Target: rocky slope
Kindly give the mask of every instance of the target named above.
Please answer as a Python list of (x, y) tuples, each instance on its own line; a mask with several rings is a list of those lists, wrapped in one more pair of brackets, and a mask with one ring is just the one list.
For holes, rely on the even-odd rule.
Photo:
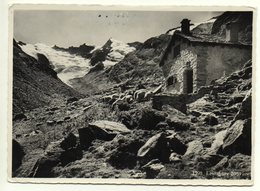
[[(162, 54), (170, 39), (169, 34), (151, 38), (141, 44), (137, 42), (128, 45), (136, 48), (131, 52), (124, 51), (124, 58), (121, 51), (114, 57), (116, 62), (106, 68), (104, 63), (108, 59), (113, 62), (111, 54), (113, 40), (109, 40), (102, 48), (93, 50), (89, 62), (91, 68), (85, 76), (71, 80), (71, 85), (77, 90), (86, 95), (80, 99), (75, 96), (62, 100), (60, 95), (56, 98), (51, 97), (52, 104), (28, 110), (14, 117), (13, 130), (13, 152), (17, 153), (13, 162), (13, 176), (18, 177), (119, 178), (208, 179), (251, 179), (251, 155), (252, 151), (251, 136), (252, 78), (252, 64), (251, 60), (245, 63), (244, 67), (230, 75), (217, 80), (207, 87), (202, 87), (197, 92), (187, 95), (170, 95), (163, 92), (164, 77), (158, 63)], [(49, 88), (56, 85), (46, 84), (45, 79), (52, 79), (52, 83), (59, 81), (56, 74), (50, 65), (46, 64), (48, 59), (42, 55), (37, 56), (38, 60), (25, 54), (20, 48), (15, 45), (15, 63), (22, 63), (26, 71), (21, 73), (20, 65), (16, 66), (18, 71), (14, 70), (16, 80), (14, 84), (23, 87), (20, 83), (26, 81), (38, 87), (35, 101), (46, 95), (37, 92), (45, 92), (44, 85)], [(208, 33), (222, 27), (230, 17), (229, 12), (217, 18), (218, 24), (207, 24), (194, 29), (199, 33)], [(37, 80), (29, 69), (36, 70)], [(31, 92), (22, 88), (16, 92)], [(68, 90), (66, 85), (61, 87), (63, 91)], [(54, 94), (51, 88), (50, 95)], [(39, 80), (40, 84), (34, 84)]]
[(114, 94), (109, 96), (99, 95), (59, 103), (50, 107), (39, 108), (26, 113), (27, 120), (17, 120), (14, 124), (14, 132), (13, 136), (22, 148), (20, 152), (26, 154), (21, 156), (21, 165), (13, 174), (19, 177), (74, 177), (97, 178), (146, 178), (195, 179), (202, 178), (249, 179), (251, 175), (251, 102), (252, 93), (251, 88), (252, 66), (249, 60), (242, 69), (225, 78), (220, 79), (208, 87), (203, 87), (196, 94), (188, 96), (180, 95), (185, 98), (180, 104), (186, 105), (186, 111), (182, 112), (176, 109), (177, 97), (170, 97), (175, 100), (175, 105), (162, 104), (160, 110), (156, 109), (155, 102), (150, 100), (149, 94), (153, 94), (155, 99), (157, 97), (168, 96), (161, 93), (159, 87), (150, 92), (146, 89), (140, 89), (133, 92), (127, 91), (120, 94)]
[(59, 99), (73, 96), (76, 97), (80, 97), (80, 94), (68, 86), (58, 79), (57, 74), (52, 68), (50, 64), (48, 59), (42, 54), (37, 53), (35, 58), (30, 56), (24, 52), (16, 42), (14, 39), (13, 46), (13, 114), (15, 115), (19, 113), (49, 104), (51, 104), (55, 99)]
[(77, 77), (81, 77), (85, 75), (89, 70), (90, 66), (89, 61), (89, 59), (83, 58), (80, 53), (71, 53), (71, 49), (73, 50), (77, 48), (72, 49), (72, 48), (67, 51), (66, 51), (61, 48), (54, 47), (48, 46), (44, 44), (37, 44), (33, 45), (31, 44), (19, 43), (22, 50), (29, 55), (37, 59), (37, 54), (39, 53), (45, 55), (49, 61), (52, 68), (56, 71), (58, 78), (68, 85), (71, 85), (70, 80)]
[(155, 87), (159, 85), (164, 81), (163, 77), (162, 72), (158, 64), (160, 60), (161, 55), (167, 44), (171, 36), (166, 34), (160, 36), (151, 38), (146, 41), (141, 45), (140, 43), (135, 43), (137, 48), (136, 50), (127, 54), (121, 61), (117, 63), (113, 66), (107, 69), (102, 68), (93, 72), (86, 74), (84, 77), (75, 79), (72, 81), (72, 85), (75, 89), (84, 94), (90, 94), (103, 92), (110, 91), (118, 92), (123, 91), (128, 88), (133, 88), (136, 84), (140, 84), (140, 86)]

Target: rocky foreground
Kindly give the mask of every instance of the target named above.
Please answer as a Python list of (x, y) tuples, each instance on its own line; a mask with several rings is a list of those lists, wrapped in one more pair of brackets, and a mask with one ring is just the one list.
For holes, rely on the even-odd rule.
[(214, 82), (210, 86), (202, 87), (199, 91), (189, 95), (172, 95), (163, 93), (163, 85), (150, 86), (140, 83), (134, 86), (126, 86), (123, 92), (120, 87), (115, 86), (104, 94), (101, 92), (89, 97), (82, 98), (75, 96), (61, 98), (57, 101), (53, 100), (52, 106), (45, 106), (15, 115), (13, 125), (13, 176), (18, 177), (73, 177), (96, 178), (138, 178), (183, 179), (251, 179), (251, 134), (252, 64), (249, 60), (241, 70)]

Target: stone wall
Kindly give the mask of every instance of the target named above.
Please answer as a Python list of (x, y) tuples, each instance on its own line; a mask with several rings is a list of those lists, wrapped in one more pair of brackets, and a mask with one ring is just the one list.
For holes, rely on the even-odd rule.
[(233, 72), (238, 70), (242, 68), (245, 62), (252, 58), (252, 51), (250, 48), (249, 50), (236, 47), (231, 47), (227, 46), (223, 47), (219, 46), (208, 46), (206, 47), (207, 53), (206, 63), (203, 62), (200, 64), (206, 66), (207, 75), (206, 82), (204, 85), (209, 85), (212, 80), (218, 79), (222, 77), (223, 75), (227, 76), (231, 74)]
[[(173, 51), (171, 51), (171, 54), (169, 54), (167, 59), (163, 67), (163, 69), (166, 79), (171, 76), (175, 76), (173, 77), (176, 78), (176, 82), (171, 86), (167, 86), (167, 90), (174, 93), (178, 93), (183, 91), (183, 73), (186, 67), (187, 62), (193, 70), (193, 90), (196, 90), (197, 88), (197, 56), (195, 48), (190, 46), (189, 47), (187, 43), (184, 43), (180, 44), (180, 53), (177, 57), (173, 58)], [(176, 43), (177, 47), (178, 43)]]

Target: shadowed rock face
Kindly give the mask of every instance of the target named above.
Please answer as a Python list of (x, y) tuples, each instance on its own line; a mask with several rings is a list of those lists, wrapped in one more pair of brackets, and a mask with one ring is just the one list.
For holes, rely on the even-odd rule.
[(50, 103), (53, 99), (55, 94), (60, 99), (71, 96), (81, 97), (81, 95), (58, 79), (56, 72), (52, 69), (48, 60), (43, 54), (38, 54), (38, 60), (26, 54), (14, 40), (13, 47), (13, 114), (21, 113), (25, 110), (31, 109), (46, 105)]
[(17, 141), (13, 139), (12, 142), (12, 171), (13, 175), (15, 175), (15, 171), (19, 168), (22, 163), (22, 160), (25, 154), (22, 147)]
[(238, 22), (239, 28), (239, 41), (241, 42), (248, 43), (252, 43), (252, 30), (253, 12), (232, 12), (228, 11), (217, 17), (217, 20), (213, 23), (212, 30), (211, 34), (217, 34), (223, 36), (225, 35), (225, 29), (223, 26), (228, 23), (234, 21)]
[(49, 61), (45, 55), (38, 53), (37, 52), (38, 62), (39, 64), (38, 65), (39, 69), (45, 72), (53, 77), (53, 78), (57, 79), (57, 74), (53, 69), (50, 64)]
[(233, 155), (237, 153), (243, 153), (241, 154), (251, 155), (251, 120), (247, 120), (241, 121), (243, 120), (238, 120), (228, 129), (226, 137), (224, 140), (224, 144), (222, 146), (222, 152), (220, 153), (223, 153), (227, 155)]
[(73, 161), (78, 160), (82, 158), (82, 150), (75, 144), (76, 139), (75, 135), (71, 134), (69, 134), (65, 139), (58, 141), (50, 143), (47, 148), (46, 147), (44, 154), (37, 161), (31, 171), (29, 176), (32, 177), (53, 177), (54, 175), (52, 169), (59, 164), (59, 165), (64, 166)]

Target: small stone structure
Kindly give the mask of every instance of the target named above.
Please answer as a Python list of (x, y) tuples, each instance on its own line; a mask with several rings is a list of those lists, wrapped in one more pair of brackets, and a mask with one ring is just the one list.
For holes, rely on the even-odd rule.
[(251, 58), (252, 54), (252, 44), (244, 44), (238, 41), (238, 31), (239, 27), (237, 23), (234, 22), (226, 24), (226, 38), (225, 38), (211, 34), (192, 34), (189, 29), (190, 25), (190, 20), (186, 19), (183, 19), (181, 29), (181, 31), (175, 31), (168, 46), (165, 51), (161, 60), (160, 65), (162, 68), (166, 81), (167, 92), (174, 93), (181, 93), (188, 94), (197, 91), (200, 87), (209, 85), (212, 81), (220, 78), (224, 75), (228, 75), (242, 67), (245, 62)]

